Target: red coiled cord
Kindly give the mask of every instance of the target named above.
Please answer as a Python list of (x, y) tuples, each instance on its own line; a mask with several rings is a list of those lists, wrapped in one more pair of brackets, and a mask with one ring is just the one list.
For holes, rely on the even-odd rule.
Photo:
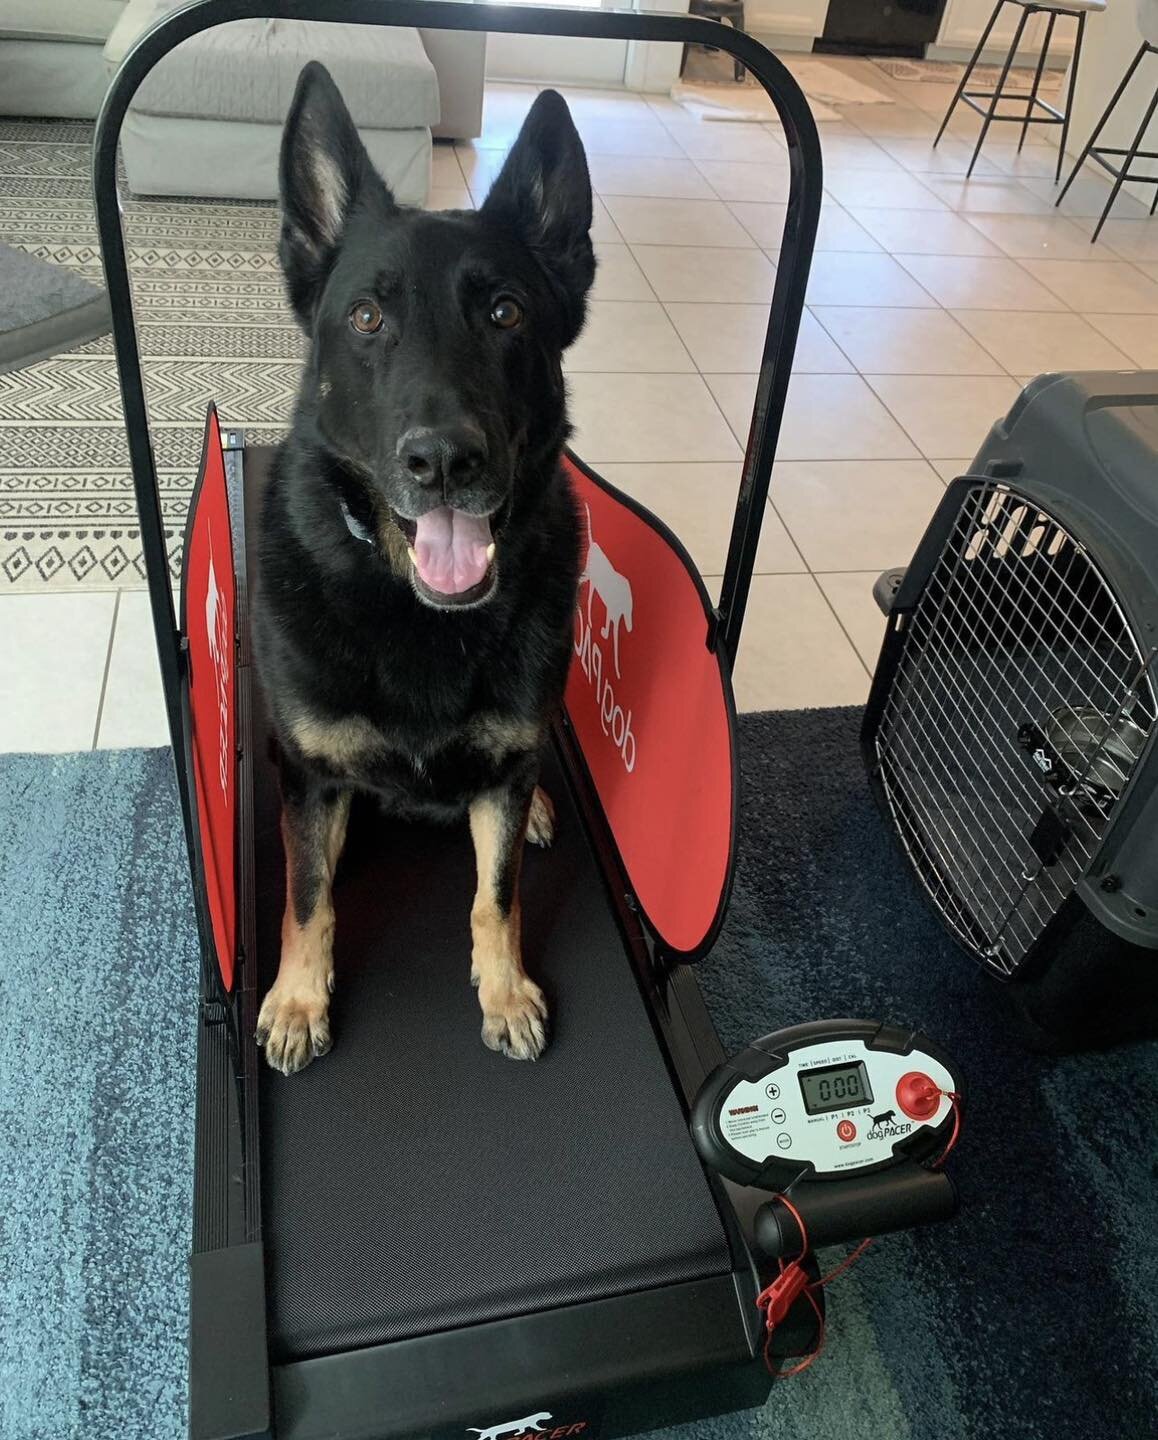
[(941, 1167), (958, 1142), (961, 1126), (961, 1095), (957, 1092), (938, 1090), (937, 1093), (947, 1098), (951, 1101), (954, 1119), (953, 1126), (949, 1139), (944, 1150), (930, 1164), (929, 1168), (936, 1169)]
[[(814, 1294), (851, 1268), (872, 1244), (874, 1237), (864, 1239), (835, 1267), (816, 1281), (810, 1283), (802, 1264), (810, 1253), (806, 1225), (797, 1207), (783, 1194), (776, 1198), (792, 1215), (800, 1231), (801, 1247), (798, 1257), (786, 1263), (782, 1257), (778, 1262), (779, 1272), (773, 1281), (757, 1295), (756, 1304), (763, 1314), (766, 1331), (762, 1355), (768, 1370), (780, 1378), (790, 1378), (808, 1369), (823, 1351), (827, 1339), (824, 1315)], [(799, 1359), (795, 1366), (776, 1372), (769, 1349), (775, 1330), (794, 1306), (802, 1293), (809, 1302), (817, 1318), (817, 1337), (812, 1349), (785, 1357)], [(930, 1164), (930, 1169), (939, 1169), (958, 1142), (961, 1126), (961, 1098), (958, 1093), (938, 1089), (934, 1092), (950, 1100), (954, 1117), (953, 1127), (946, 1146)]]

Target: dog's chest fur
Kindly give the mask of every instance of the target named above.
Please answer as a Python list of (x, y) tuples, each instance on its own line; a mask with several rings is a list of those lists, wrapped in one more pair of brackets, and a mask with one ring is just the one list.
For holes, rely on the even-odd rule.
[(425, 735), (410, 727), (391, 726), (356, 712), (326, 718), (304, 704), (285, 724), (285, 733), (307, 763), (354, 787), (375, 792), (396, 811), (434, 809), (458, 812), (472, 796), (496, 784), (510, 761), (538, 749), (544, 737), (540, 724), (496, 711), (482, 711), (464, 717), (460, 723), (432, 729)]
[(578, 572), (578, 524), (570, 488), (558, 472), (536, 485), (533, 514), (520, 516), (508, 543), (496, 599), (468, 613), (445, 613), (426, 608), (390, 570), (385, 557), (350, 536), (332, 493), (316, 484), (306, 457), (293, 451), (291, 440), (283, 452), (261, 519), (260, 581), (255, 604), (255, 630), (262, 672), (279, 741), (312, 770), (344, 784), (375, 792), (394, 811), (444, 817), (460, 813), (474, 796), (501, 783), (511, 767), (541, 748), (565, 679)]

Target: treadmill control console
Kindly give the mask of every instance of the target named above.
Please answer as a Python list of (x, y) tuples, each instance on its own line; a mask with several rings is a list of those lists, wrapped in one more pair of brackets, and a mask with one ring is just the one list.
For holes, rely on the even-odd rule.
[(957, 1132), (962, 1081), (950, 1059), (918, 1032), (869, 1021), (837, 1020), (798, 1026), (768, 1035), (720, 1066), (705, 1081), (693, 1105), (691, 1129), (698, 1152), (708, 1166), (734, 1182), (789, 1194), (795, 1208), (805, 1215), (817, 1243), (918, 1223), (952, 1213), (956, 1198), (943, 1172), (921, 1164), (948, 1150)]

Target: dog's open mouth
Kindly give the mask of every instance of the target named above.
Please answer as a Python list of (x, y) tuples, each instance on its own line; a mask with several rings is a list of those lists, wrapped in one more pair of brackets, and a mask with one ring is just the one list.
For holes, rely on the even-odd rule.
[(443, 506), (428, 512), (414, 521), (395, 515), (395, 521), (407, 539), (414, 586), (421, 597), (439, 606), (457, 606), (475, 604), (488, 597), (496, 581), (495, 546), (489, 516), (475, 515)]

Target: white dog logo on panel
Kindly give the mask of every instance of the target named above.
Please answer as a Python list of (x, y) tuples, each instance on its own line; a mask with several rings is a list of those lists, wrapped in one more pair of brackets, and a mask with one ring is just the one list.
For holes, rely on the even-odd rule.
[(585, 569), (579, 583), (588, 583), (586, 610), (588, 628), (592, 623), (592, 605), (595, 594), (599, 595), (605, 607), (605, 621), (600, 633), (603, 640), (613, 635), (613, 657), (616, 676), (621, 677), (619, 654), (619, 633), (621, 622), (630, 634), (633, 626), (631, 586), (626, 577), (615, 569), (604, 550), (595, 542), (589, 507), (586, 506), (590, 541)]
[(232, 753), (228, 696), (229, 668), (227, 614), (215, 571), (211, 527), (206, 538), (209, 552), (207, 585), (205, 604), (205, 618), (208, 646), (214, 673), (214, 682), (219, 720), (218, 776), (222, 792), (229, 795), (229, 775)]
[(540, 1412), (517, 1421), (508, 1422), (487, 1428), (466, 1427), (481, 1440), (504, 1440), (504, 1437), (520, 1436), (529, 1431), (541, 1432), (552, 1418), (551, 1412)]
[(208, 541), (209, 556), (208, 561), (208, 573), (205, 604), (205, 621), (210, 653), (216, 664), (220, 657), (218, 627), (221, 598), (215, 570), (212, 546), (212, 537), (210, 529)]

